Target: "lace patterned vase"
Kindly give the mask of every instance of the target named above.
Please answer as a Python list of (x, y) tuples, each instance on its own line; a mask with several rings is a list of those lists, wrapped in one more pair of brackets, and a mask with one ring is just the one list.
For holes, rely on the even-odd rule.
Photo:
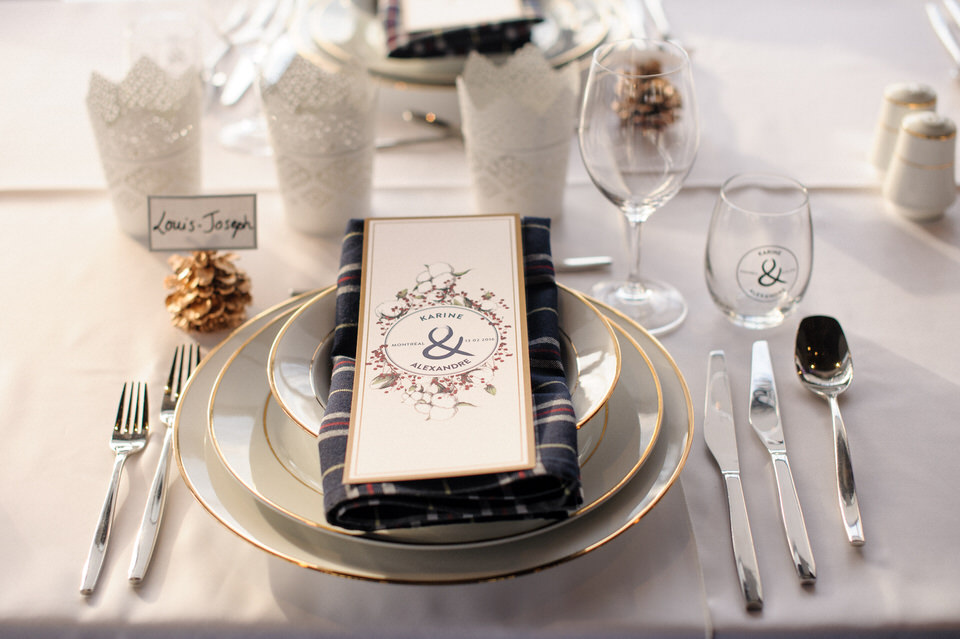
[(142, 239), (148, 236), (147, 195), (190, 195), (201, 193), (201, 149), (202, 85), (199, 73), (192, 69), (173, 78), (145, 56), (137, 61), (123, 80), (115, 84), (96, 72), (92, 73), (87, 100), (87, 107), (109, 191), (120, 228), (131, 236)]
[(297, 54), (273, 85), (261, 80), (261, 91), (287, 222), (303, 233), (330, 236), (342, 235), (350, 217), (367, 217), (370, 212), (375, 125), (376, 88), (364, 69), (353, 67), (324, 70)]
[(490, 59), (476, 53), (469, 55), (463, 73), (457, 81), (463, 131), (476, 213), (514, 213), (554, 218), (561, 216), (568, 162), (576, 115), (576, 101), (579, 94), (579, 72), (574, 65), (556, 70), (536, 47), (528, 44), (499, 65)]
[(510, 212), (542, 217), (556, 218), (561, 214), (571, 141), (567, 139), (556, 144), (537, 149), (521, 150), (501, 150), (488, 148), (480, 145), (468, 145), (467, 158), (476, 210), (478, 214), (506, 213)]

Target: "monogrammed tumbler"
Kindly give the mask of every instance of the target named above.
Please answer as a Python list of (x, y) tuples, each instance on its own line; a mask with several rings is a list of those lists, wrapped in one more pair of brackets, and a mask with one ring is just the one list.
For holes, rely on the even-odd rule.
[(807, 188), (792, 179), (770, 174), (755, 173), (734, 176), (723, 184), (712, 215), (705, 254), (705, 273), (707, 285), (713, 300), (726, 317), (736, 324), (750, 329), (760, 329), (778, 326), (797, 307), (807, 287), (811, 272), (813, 253), (813, 234)]

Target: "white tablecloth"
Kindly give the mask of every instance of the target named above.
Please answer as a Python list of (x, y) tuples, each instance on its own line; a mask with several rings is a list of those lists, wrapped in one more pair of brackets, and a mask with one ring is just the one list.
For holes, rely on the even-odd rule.
[[(960, 444), (960, 344), (953, 332), (960, 309), (960, 206), (935, 224), (912, 224), (886, 213), (866, 157), (884, 85), (903, 80), (927, 82), (939, 92), (941, 112), (957, 119), (959, 91), (917, 1), (788, 2), (677, 0), (666, 5), (681, 38), (692, 49), (703, 125), (702, 150), (687, 189), (648, 222), (644, 239), (644, 270), (677, 285), (691, 304), (686, 324), (662, 340), (685, 374), (694, 402), (697, 433), (681, 482), (633, 529), (589, 555), (533, 575), (488, 584), (430, 587), (377, 584), (318, 574), (265, 554), (221, 527), (179, 481), (172, 484), (163, 531), (147, 583), (135, 591), (124, 579), (133, 537), (159, 448), (158, 439), (127, 465), (111, 547), (97, 594), (86, 600), (78, 594), (79, 575), (110, 470), (107, 430), (123, 380), (146, 379), (158, 398), (174, 346), (185, 336), (171, 327), (163, 306), (166, 260), (117, 231), (83, 104), (89, 72), (114, 65), (123, 23), (141, 4), (0, 3), (0, 142), (0, 266), (4, 355), (0, 360), (0, 431), (6, 450), (0, 469), (0, 635), (7, 636), (372, 636), (744, 636), (774, 633), (894, 636), (960, 633), (960, 555), (954, 548), (960, 521), (960, 469), (954, 460)], [(779, 328), (757, 333), (733, 327), (712, 307), (702, 276), (704, 238), (717, 187), (729, 174), (750, 169), (782, 171), (810, 185), (816, 238), (813, 279), (799, 313)], [(254, 284), (254, 313), (285, 299), (290, 290), (331, 283), (338, 259), (336, 242), (300, 235), (286, 225), (270, 159), (231, 154), (216, 147), (216, 118), (207, 120), (204, 185), (208, 192), (258, 192), (259, 248), (239, 256)], [(828, 407), (793, 380), (792, 345), (800, 316), (821, 313), (838, 317), (845, 329), (857, 365), (853, 387), (840, 399), (849, 433), (868, 544), (855, 550), (845, 540), (837, 511)], [(700, 431), (707, 352), (725, 348), (733, 388), (742, 468), (765, 595), (764, 611), (747, 614), (739, 600), (720, 476), (704, 446)], [(817, 585), (802, 588), (793, 573), (779, 518), (770, 462), (745, 419), (750, 344), (759, 337), (771, 343), (791, 459), (818, 567)], [(374, 213), (380, 215), (469, 213), (472, 207), (462, 145), (456, 141), (378, 153), (375, 169)], [(613, 254), (618, 275), (626, 269), (618, 214), (589, 182), (574, 150), (563, 213), (555, 232), (555, 255)], [(456, 113), (450, 91), (382, 91), (382, 122), (391, 127), (402, 105), (424, 102)], [(600, 273), (563, 276), (566, 283), (586, 291)]]

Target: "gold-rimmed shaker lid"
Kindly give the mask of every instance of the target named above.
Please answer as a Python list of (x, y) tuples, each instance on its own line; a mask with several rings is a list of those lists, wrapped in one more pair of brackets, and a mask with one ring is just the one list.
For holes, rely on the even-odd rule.
[(944, 168), (953, 167), (955, 149), (956, 125), (950, 118), (931, 112), (920, 112), (907, 115), (903, 119), (895, 153), (908, 162), (919, 166)]
[(933, 88), (927, 85), (918, 83), (897, 83), (886, 86), (884, 93), (884, 97), (886, 101), (895, 107), (908, 110), (932, 110), (936, 109), (937, 94)]

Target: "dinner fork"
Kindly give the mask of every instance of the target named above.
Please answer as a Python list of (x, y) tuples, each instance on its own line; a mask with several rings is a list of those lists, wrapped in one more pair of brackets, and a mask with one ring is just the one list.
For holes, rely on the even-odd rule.
[(146, 445), (149, 426), (149, 412), (147, 392), (147, 383), (129, 382), (129, 399), (127, 395), (128, 385), (124, 384), (110, 441), (110, 447), (115, 454), (115, 460), (106, 498), (103, 504), (93, 540), (83, 570), (80, 589), (82, 594), (89, 595), (93, 593), (99, 576), (109, 540), (117, 498), (120, 477), (123, 465), (128, 455), (140, 452)]
[(175, 350), (161, 404), (160, 419), (166, 426), (162, 448), (137, 537), (128, 574), (129, 581), (135, 585), (140, 584), (148, 568), (158, 535), (165, 502), (169, 461), (173, 437), (173, 427), (178, 399), (195, 365), (200, 361), (200, 349), (198, 345), (180, 345)]

